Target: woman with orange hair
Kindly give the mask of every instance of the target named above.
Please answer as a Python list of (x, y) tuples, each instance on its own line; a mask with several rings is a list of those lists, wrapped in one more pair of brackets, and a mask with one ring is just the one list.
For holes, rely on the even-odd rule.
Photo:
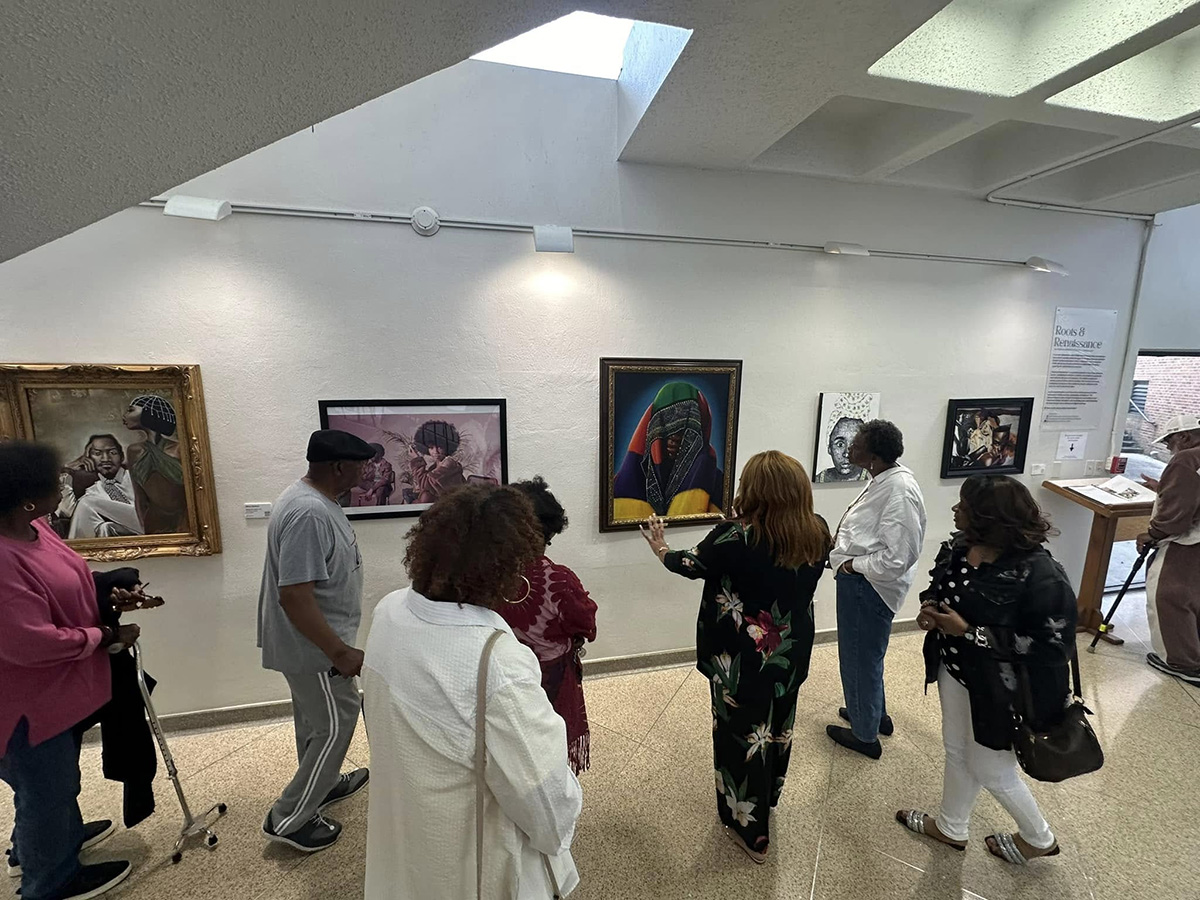
[(807, 677), (814, 637), (813, 596), (832, 543), (827, 523), (814, 512), (810, 479), (799, 461), (775, 450), (754, 455), (744, 468), (734, 506), (736, 517), (717, 526), (694, 550), (672, 551), (664, 540), (662, 519), (651, 517), (643, 536), (667, 569), (686, 577), (705, 581), (697, 628), (697, 669), (709, 679), (714, 720), (713, 749), (719, 819), (726, 832), (755, 862), (765, 862), (769, 846), (769, 812), (779, 802), (789, 761), (798, 690)]

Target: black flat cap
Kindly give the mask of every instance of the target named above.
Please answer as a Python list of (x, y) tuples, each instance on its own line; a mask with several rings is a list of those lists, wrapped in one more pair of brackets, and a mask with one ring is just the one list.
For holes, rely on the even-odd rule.
[(340, 430), (318, 430), (311, 434), (306, 457), (309, 462), (364, 461), (375, 457), (375, 451), (370, 444), (354, 435)]

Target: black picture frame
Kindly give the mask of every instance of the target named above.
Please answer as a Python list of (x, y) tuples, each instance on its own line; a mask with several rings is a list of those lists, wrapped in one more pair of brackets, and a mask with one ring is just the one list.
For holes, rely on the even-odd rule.
[[(507, 404), (504, 398), (462, 399), (383, 399), (320, 400), (318, 404), (321, 429), (342, 428), (374, 443), (384, 444), (384, 440), (370, 441), (367, 424), (339, 421), (337, 410), (354, 409), (388, 410), (383, 415), (408, 416), (436, 421), (450, 421), (450, 416), (462, 424), (462, 417), (470, 415), (487, 415), (497, 417), (499, 479), (488, 474), (496, 469), (486, 442), (480, 444), (477, 437), (471, 451), (473, 455), (484, 454), (487, 472), (473, 472), (474, 461), (457, 460), (463, 479), (460, 483), (509, 483), (507, 443)], [(388, 504), (384, 507), (347, 505), (348, 499), (343, 497), (342, 504), (347, 517), (356, 520), (416, 517), (429, 507), (430, 502), (407, 502)], [(386, 443), (399, 445), (406, 454), (396, 462), (408, 461), (403, 432), (382, 431), (386, 434), (396, 434), (396, 439)], [(396, 482), (392, 492), (400, 489), (405, 473), (398, 465), (393, 465)], [(459, 444), (449, 457), (457, 457), (462, 454), (465, 434), (459, 432)]]
[[(1024, 472), (1033, 419), (1034, 397), (1017, 397), (1013, 398), (986, 398), (950, 399), (948, 403), (941, 469), (941, 479), (965, 478), (975, 474), (1016, 475)], [(999, 427), (992, 427), (993, 438), (990, 444), (972, 449), (968, 443), (971, 433), (968, 422), (964, 417), (973, 413), (986, 413), (997, 420)], [(999, 441), (1009, 442), (1014, 418), (1016, 423), (1016, 440), (1009, 446), (1003, 446)], [(1007, 435), (1002, 439), (995, 436), (1002, 428)], [(964, 465), (964, 461), (976, 457), (976, 462)]]
[(600, 442), (599, 503), (599, 530), (603, 533), (634, 530), (644, 521), (644, 516), (620, 518), (616, 515), (614, 487), (617, 481), (618, 467), (624, 464), (626, 455), (631, 452), (628, 445), (618, 448), (614, 445), (622, 424), (627, 423), (630, 409), (637, 409), (639, 417), (643, 415), (633, 394), (625, 398), (622, 382), (638, 383), (642, 399), (645, 387), (660, 379), (687, 381), (689, 377), (706, 385), (725, 380), (720, 396), (720, 411), (710, 409), (715, 401), (705, 395), (705, 402), (709, 404), (713, 427), (709, 447), (715, 450), (717, 420), (721, 423), (720, 481), (719, 512), (711, 512), (663, 516), (670, 524), (701, 525), (714, 523), (731, 514), (736, 476), (736, 454), (743, 364), (741, 360), (706, 360), (606, 357), (600, 360), (599, 423)]
[(848, 478), (828, 477), (825, 472), (834, 470), (834, 462), (828, 450), (830, 431), (837, 421), (830, 416), (830, 421), (826, 421), (827, 412), (831, 414), (843, 403), (842, 398), (855, 398), (850, 402), (861, 408), (854, 410), (854, 418), (861, 419), (863, 423), (878, 418), (882, 394), (877, 391), (824, 391), (819, 393), (812, 467), (809, 474), (813, 486), (817, 488), (843, 485), (860, 486), (868, 480), (869, 474), (861, 468), (857, 477)]

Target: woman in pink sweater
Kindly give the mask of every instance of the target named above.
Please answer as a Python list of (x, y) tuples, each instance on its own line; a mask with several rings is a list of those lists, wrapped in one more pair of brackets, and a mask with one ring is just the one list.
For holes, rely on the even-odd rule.
[(0, 778), (13, 788), (16, 817), (8, 868), (22, 871), (22, 900), (64, 900), (99, 896), (123, 880), (131, 869), (127, 861), (81, 866), (78, 853), (114, 831), (111, 822), (83, 824), (78, 804), (80, 739), (73, 728), (110, 700), (111, 680), (107, 649), (115, 643), (130, 643), (138, 637), (137, 626), (108, 627), (101, 624), (95, 582), (85, 562), (58, 538), (45, 520), (59, 503), (59, 461), (53, 449), (41, 444), (0, 441), (0, 629)]

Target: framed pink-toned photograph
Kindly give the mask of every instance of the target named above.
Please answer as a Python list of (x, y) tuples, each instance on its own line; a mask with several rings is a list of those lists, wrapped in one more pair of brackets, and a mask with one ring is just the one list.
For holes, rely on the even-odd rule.
[(364, 466), (362, 481), (338, 499), (349, 518), (387, 518), (419, 515), (445, 492), (466, 484), (506, 484), (508, 480), (506, 433), (506, 404), (504, 399), (474, 400), (353, 400), (319, 401), (321, 427), (341, 430), (356, 435), (373, 446), (377, 455)]

